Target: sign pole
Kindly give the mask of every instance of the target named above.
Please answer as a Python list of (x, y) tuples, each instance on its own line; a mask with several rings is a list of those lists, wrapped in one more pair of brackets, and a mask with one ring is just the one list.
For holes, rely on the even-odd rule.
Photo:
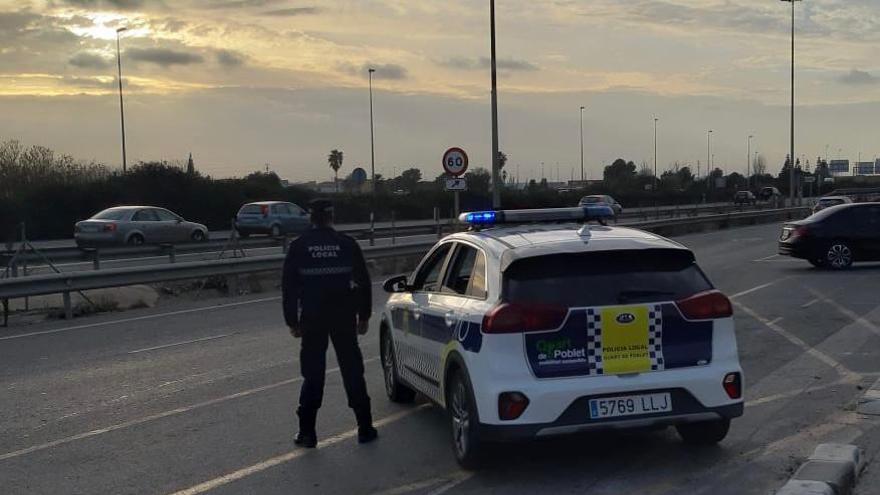
[(460, 195), (459, 191), (454, 191), (454, 214), (453, 221), (457, 223), (460, 212)]

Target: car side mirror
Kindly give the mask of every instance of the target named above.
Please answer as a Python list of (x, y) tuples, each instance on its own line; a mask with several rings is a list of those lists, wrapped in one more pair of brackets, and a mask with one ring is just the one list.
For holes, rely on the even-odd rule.
[(384, 290), (389, 293), (400, 293), (407, 292), (411, 290), (407, 283), (407, 275), (399, 275), (389, 279), (384, 282), (383, 287)]

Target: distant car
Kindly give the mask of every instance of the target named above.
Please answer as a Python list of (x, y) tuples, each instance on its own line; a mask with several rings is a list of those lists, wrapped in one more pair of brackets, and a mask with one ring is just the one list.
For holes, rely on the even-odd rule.
[(778, 243), (779, 254), (805, 259), (815, 266), (837, 269), (847, 268), (855, 261), (880, 261), (880, 203), (851, 203), (828, 207), (803, 220), (785, 224)]
[(767, 186), (769, 187), (763, 187), (760, 191), (758, 195), (759, 199), (766, 201), (770, 200), (775, 197), (781, 197), (781, 192), (775, 187)]
[(235, 221), (235, 228), (241, 237), (246, 238), (253, 234), (265, 234), (275, 237), (292, 233), (300, 233), (308, 229), (310, 224), (309, 216), (306, 210), (292, 203), (276, 201), (265, 201), (245, 204), (238, 212)]
[(601, 205), (603, 204), (609, 206), (613, 209), (615, 216), (618, 216), (622, 214), (622, 206), (612, 197), (608, 195), (587, 195), (580, 199), (579, 206), (596, 205)]
[(76, 222), (74, 237), (78, 247), (92, 247), (102, 245), (135, 245), (169, 243), (198, 242), (206, 241), (209, 235), (207, 227), (201, 224), (187, 221), (178, 215), (166, 209), (149, 206), (121, 206), (103, 210), (87, 220)]
[(733, 201), (735, 205), (754, 205), (756, 202), (756, 196), (752, 192), (748, 191), (736, 191)]
[(816, 213), (822, 210), (835, 205), (854, 203), (852, 199), (846, 196), (827, 196), (819, 199), (819, 200), (812, 210), (813, 213)]

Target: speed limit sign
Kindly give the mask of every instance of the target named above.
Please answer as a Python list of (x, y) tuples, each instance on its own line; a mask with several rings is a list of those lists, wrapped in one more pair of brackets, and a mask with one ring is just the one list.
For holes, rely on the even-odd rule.
[(444, 170), (451, 176), (456, 177), (463, 175), (467, 171), (468, 165), (468, 157), (466, 153), (462, 148), (454, 147), (449, 149), (444, 153), (442, 162)]

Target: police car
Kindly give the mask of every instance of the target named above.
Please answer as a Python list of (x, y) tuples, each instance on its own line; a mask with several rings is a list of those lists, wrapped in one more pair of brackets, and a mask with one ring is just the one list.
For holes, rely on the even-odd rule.
[(543, 437), (599, 429), (674, 425), (686, 444), (714, 444), (726, 437), (731, 419), (743, 414), (743, 382), (729, 298), (714, 288), (687, 248), (671, 240), (638, 230), (603, 225), (614, 213), (606, 205), (573, 208), (474, 212), (461, 215), (471, 230), (445, 237), (432, 248), (412, 275), (395, 277), (385, 282), (385, 290), (392, 293), (382, 315), (380, 337), (386, 392), (393, 402), (409, 402), (420, 392), (450, 412), (455, 457), (464, 468), (478, 465), (487, 443)]

